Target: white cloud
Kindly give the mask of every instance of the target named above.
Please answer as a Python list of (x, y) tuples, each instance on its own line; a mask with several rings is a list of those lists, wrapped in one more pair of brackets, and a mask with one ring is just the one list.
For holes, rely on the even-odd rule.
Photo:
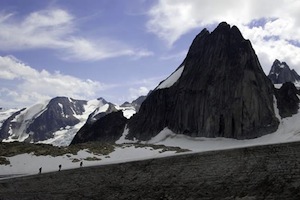
[[(184, 1), (178, 0), (159, 0), (157, 4), (152, 7), (148, 12), (149, 20), (147, 24), (148, 31), (153, 33), (166, 42), (170, 46), (185, 34), (193, 30), (212, 26), (222, 21), (226, 21), (232, 25), (237, 25), (245, 37), (250, 39), (265, 69), (265, 72), (269, 70), (271, 62), (276, 58), (287, 61), (293, 67), (297, 67), (300, 72), (300, 51), (299, 46), (292, 45), (289, 41), (292, 40), (300, 43), (300, 17), (299, 13), (300, 7), (300, 1), (294, 0), (274, 0), (271, 2), (268, 0), (229, 0), (225, 1), (221, 0), (188, 0)], [(255, 20), (258, 21), (265, 18), (266, 23), (260, 23), (256, 26), (249, 26), (249, 24)], [(274, 37), (275, 35), (276, 40), (269, 39)]]
[(84, 80), (71, 76), (62, 74), (59, 72), (51, 73), (45, 70), (38, 71), (23, 63), (10, 57), (0, 57), (0, 78), (1, 82), (9, 82), (8, 86), (0, 86), (1, 102), (2, 103), (1, 107), (16, 107), (29, 105), (57, 96), (66, 96), (81, 99), (90, 99), (98, 97), (98, 93), (109, 88), (113, 87), (113, 86), (102, 84), (96, 81), (88, 80)]
[[(89, 38), (85, 38), (78, 36), (79, 32), (76, 29), (75, 17), (66, 11), (61, 9), (50, 9), (48, 10), (44, 10), (31, 13), (23, 19), (18, 19), (16, 15), (12, 13), (4, 14), (0, 12), (0, 49), (5, 51), (10, 50), (17, 51), (29, 49), (42, 49), (40, 48), (48, 49), (59, 50), (59, 54), (63, 59), (70, 60), (77, 60), (90, 61), (98, 60), (120, 56), (127, 56), (142, 57), (151, 55), (152, 53), (146, 50), (131, 47), (127, 45), (123, 45), (122, 42), (107, 38), (103, 39), (99, 42)], [(115, 45), (109, 45), (113, 43)]]
[(138, 58), (147, 56), (151, 56), (153, 53), (149, 51), (141, 49), (132, 49), (123, 44), (119, 42), (112, 41), (108, 39), (95, 41), (92, 43), (89, 41), (83, 38), (72, 38), (68, 44), (69, 51), (65, 57), (66, 60), (89, 60), (93, 61), (98, 60), (122, 56), (131, 56), (134, 58)]
[(129, 91), (130, 95), (130, 99), (134, 100), (141, 96), (144, 96), (148, 94), (150, 90), (146, 87), (142, 86), (138, 88), (130, 88)]
[(36, 12), (30, 14), (22, 20), (18, 20), (16, 15), (10, 14), (1, 17), (0, 24), (1, 31), (0, 34), (0, 48), (3, 50), (18, 50), (38, 48), (52, 48), (52, 49), (65, 47), (65, 43), (64, 39), (73, 31), (73, 18), (70, 14), (63, 10), (56, 9), (54, 10), (47, 10)]
[(174, 59), (182, 61), (185, 57), (187, 54), (187, 50), (185, 50), (172, 54), (164, 55), (159, 58), (162, 60), (168, 60), (172, 59), (172, 60)]

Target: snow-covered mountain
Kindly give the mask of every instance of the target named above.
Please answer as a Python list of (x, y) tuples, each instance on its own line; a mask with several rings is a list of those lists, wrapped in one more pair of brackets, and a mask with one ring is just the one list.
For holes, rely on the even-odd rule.
[(108, 102), (104, 99), (100, 98), (88, 101), (84, 100), (77, 100), (66, 97), (57, 97), (50, 100), (36, 104), (30, 107), (19, 110), (14, 109), (8, 110), (0, 110), (0, 140), (5, 142), (16, 141), (22, 141), (40, 143), (46, 143), (61, 146), (69, 145), (78, 130), (86, 123), (92, 123), (109, 113), (122, 110), (124, 116), (129, 118), (136, 112), (134, 105), (123, 107), (125, 106), (118, 106)]
[(280, 62), (280, 61), (276, 59), (273, 63), (273, 64), (270, 70), (268, 77), (272, 82), (274, 84), (282, 84), (288, 82), (297, 83), (295, 84), (300, 83), (300, 77), (294, 69), (291, 70), (287, 63), (285, 62)]

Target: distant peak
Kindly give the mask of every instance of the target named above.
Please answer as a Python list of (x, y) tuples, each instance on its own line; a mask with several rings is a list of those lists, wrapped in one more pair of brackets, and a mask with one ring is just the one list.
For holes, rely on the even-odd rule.
[(102, 101), (103, 104), (107, 104), (108, 103), (104, 98), (100, 97), (96, 99), (99, 101)]
[(276, 59), (274, 61), (268, 76), (271, 80), (273, 84), (282, 84), (286, 82), (296, 82), (300, 81), (300, 77), (295, 70), (291, 70), (287, 63), (285, 62), (281, 62), (280, 60)]

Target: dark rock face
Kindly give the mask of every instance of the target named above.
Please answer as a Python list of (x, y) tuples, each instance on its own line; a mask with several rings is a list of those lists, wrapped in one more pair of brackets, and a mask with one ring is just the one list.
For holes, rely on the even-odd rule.
[(114, 112), (107, 114), (93, 123), (92, 124), (88, 123), (85, 124), (77, 133), (71, 143), (72, 144), (82, 143), (90, 141), (112, 142), (112, 143), (119, 139), (121, 136), (124, 130), (127, 120), (123, 115), (123, 111), (116, 111), (118, 112)]
[(268, 77), (272, 82), (274, 84), (282, 84), (288, 82), (295, 82), (300, 81), (300, 77), (294, 69), (292, 71), (290, 68), (287, 64), (286, 62), (280, 62), (280, 61), (276, 59), (273, 64), (269, 73)]
[(80, 121), (73, 115), (81, 115), (84, 111), (84, 106), (87, 101), (70, 99), (66, 97), (56, 97), (51, 100), (47, 106), (45, 111), (32, 122), (29, 126), (26, 131), (28, 133), (32, 132), (32, 138), (34, 142), (45, 140), (53, 137), (53, 132), (58, 131), (61, 127), (72, 126), (78, 123)]
[(176, 133), (193, 136), (212, 137), (224, 137), (241, 139), (248, 138), (253, 138), (276, 131), (279, 123), (274, 113), (273, 102), (273, 86), (271, 82), (265, 75), (249, 40), (244, 39), (237, 27), (228, 25), (224, 21), (210, 34), (205, 28), (194, 40), (184, 61), (177, 70), (184, 68), (182, 73), (177, 81), (169, 87), (159, 89), (159, 85), (155, 90), (151, 92), (143, 103), (138, 113), (131, 118), (128, 124), (129, 132), (127, 138), (131, 139), (134, 137), (141, 140), (147, 140), (159, 133), (163, 128), (167, 127)]
[(299, 108), (299, 99), (297, 95), (299, 92), (296, 88), (293, 83), (287, 82), (288, 83), (284, 83), (280, 89), (276, 89), (275, 93), (277, 101), (277, 108), (279, 109), (279, 113), (282, 118), (289, 117), (293, 116), (292, 115), (297, 113)]

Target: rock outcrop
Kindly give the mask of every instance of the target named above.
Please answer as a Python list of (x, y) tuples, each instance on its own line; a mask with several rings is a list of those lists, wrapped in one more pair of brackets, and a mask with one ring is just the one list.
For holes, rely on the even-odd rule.
[(268, 77), (272, 82), (274, 84), (282, 84), (288, 82), (293, 82), (291, 83), (300, 82), (300, 77), (294, 69), (291, 70), (289, 66), (288, 66), (286, 62), (280, 62), (280, 61), (276, 59), (273, 63), (273, 64), (269, 73)]
[(287, 82), (282, 85), (280, 89), (276, 89), (275, 91), (275, 95), (277, 100), (277, 107), (279, 111), (280, 116), (283, 118), (287, 117), (291, 117), (292, 115), (297, 113), (299, 108), (299, 99), (297, 95), (299, 92), (293, 83), (289, 82)]
[(116, 112), (112, 112), (100, 118), (93, 123), (86, 123), (77, 133), (71, 143), (71, 145), (73, 144), (82, 143), (90, 141), (94, 141), (109, 142), (113, 143), (121, 137), (128, 119), (124, 117), (122, 111), (118, 111)]
[(147, 140), (156, 135), (167, 126), (170, 129), (175, 133), (201, 137), (224, 137), (240, 139), (253, 138), (276, 131), (279, 123), (274, 113), (273, 102), (273, 86), (271, 82), (264, 73), (249, 40), (245, 40), (236, 26), (231, 27), (227, 23), (223, 22), (211, 33), (206, 29), (196, 36), (184, 61), (175, 72), (158, 86), (155, 90), (151, 92), (143, 103), (138, 113), (131, 118), (128, 124), (129, 132), (127, 138), (131, 139), (136, 138), (140, 140)]

